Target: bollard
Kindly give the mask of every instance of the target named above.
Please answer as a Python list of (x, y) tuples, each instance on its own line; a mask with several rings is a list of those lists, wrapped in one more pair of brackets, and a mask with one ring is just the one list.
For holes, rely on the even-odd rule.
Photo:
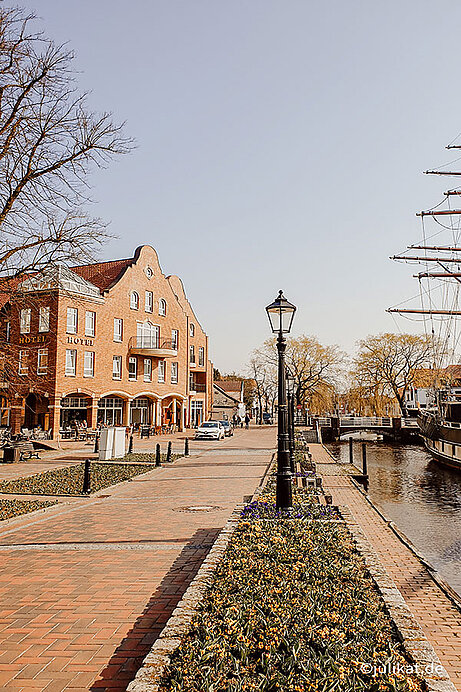
[(131, 454), (133, 453), (133, 435), (131, 434), (129, 439), (128, 452), (126, 453)]
[(96, 433), (95, 438), (94, 448), (93, 452), (95, 453), (98, 453), (99, 451), (99, 437), (98, 433)]
[(187, 437), (186, 436), (185, 443), (185, 448), (184, 455), (185, 457), (189, 456), (189, 441)]
[(368, 478), (367, 465), (367, 461), (366, 444), (364, 441), (362, 444), (362, 457), (363, 475)]
[(83, 493), (85, 494), (89, 494), (90, 492), (91, 480), (90, 465), (90, 461), (88, 458), (84, 463), (84, 472), (83, 489)]
[(351, 437), (349, 437), (349, 463), (353, 464), (353, 438)]
[(172, 444), (170, 440), (168, 443), (167, 451), (166, 462), (169, 463), (173, 460), (171, 458), (172, 454)]
[(161, 444), (157, 443), (156, 448), (156, 453), (155, 466), (161, 466), (161, 462), (160, 445)]

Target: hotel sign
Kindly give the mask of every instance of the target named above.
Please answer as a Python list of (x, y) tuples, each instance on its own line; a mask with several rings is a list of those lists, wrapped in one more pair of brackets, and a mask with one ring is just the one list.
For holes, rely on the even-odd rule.
[(68, 336), (70, 337), (67, 337), (67, 343), (72, 344), (82, 345), (89, 346), (94, 346), (94, 339), (84, 338), (72, 337)]
[(26, 336), (20, 336), (19, 339), (19, 344), (24, 344), (45, 343), (46, 339), (44, 334), (38, 334), (40, 335)]

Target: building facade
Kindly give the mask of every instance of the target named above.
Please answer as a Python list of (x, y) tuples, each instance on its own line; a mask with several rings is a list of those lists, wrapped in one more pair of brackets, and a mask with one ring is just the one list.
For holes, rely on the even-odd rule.
[(79, 421), (93, 429), (99, 424), (132, 426), (147, 425), (178, 430), (196, 425), (209, 418), (212, 402), (212, 367), (209, 359), (208, 340), (186, 296), (181, 280), (176, 276), (164, 276), (155, 251), (151, 246), (140, 246), (132, 258), (75, 267), (55, 266), (24, 280), (1, 309), (6, 377), (2, 386), (2, 423), (11, 425), (12, 431), (40, 426), (56, 437), (60, 430)]

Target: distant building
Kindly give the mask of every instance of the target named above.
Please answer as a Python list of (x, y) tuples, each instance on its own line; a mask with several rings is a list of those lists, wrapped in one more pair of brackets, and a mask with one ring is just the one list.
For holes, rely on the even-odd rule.
[(232, 380), (218, 380), (213, 383), (213, 395), (212, 420), (231, 420), (235, 414), (245, 417), (245, 406), (243, 398), (244, 390), (244, 381), (239, 379)]
[(182, 282), (177, 276), (164, 276), (156, 252), (151, 246), (138, 247), (132, 258), (72, 267), (54, 266), (23, 281), (12, 295), (4, 296), (0, 313), (5, 373), (0, 379), (1, 395), (1, 422), (17, 432), (23, 427), (31, 428), (39, 426), (56, 436), (60, 429), (76, 421), (84, 421), (89, 428), (95, 428), (98, 424), (122, 426), (147, 424), (160, 430), (164, 427), (178, 429), (199, 424), (210, 417), (212, 401), (212, 369), (209, 357), (208, 340), (186, 296)]

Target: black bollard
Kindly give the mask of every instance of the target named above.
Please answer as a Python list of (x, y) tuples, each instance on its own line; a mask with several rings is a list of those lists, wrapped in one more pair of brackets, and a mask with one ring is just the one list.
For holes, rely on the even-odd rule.
[(169, 463), (173, 460), (171, 458), (172, 454), (172, 444), (170, 440), (168, 443), (167, 451), (166, 462)]
[(157, 443), (156, 448), (156, 453), (155, 466), (161, 466), (161, 462), (160, 445), (161, 444)]
[(83, 489), (83, 493), (85, 494), (89, 494), (90, 492), (91, 480), (90, 465), (90, 461), (88, 458), (84, 463), (84, 472)]
[(362, 444), (362, 460), (363, 472), (363, 476), (368, 477), (367, 466), (367, 461), (366, 444), (364, 441)]
[(185, 457), (189, 456), (189, 441), (187, 437), (186, 436), (185, 443), (185, 448), (184, 455)]
[(133, 452), (133, 436), (131, 433), (129, 440), (128, 450), (128, 454), (132, 454)]
[(349, 463), (353, 464), (353, 438), (351, 437), (349, 437)]
[(95, 438), (94, 449), (94, 453), (98, 453), (99, 451), (99, 437), (98, 433), (96, 433)]

